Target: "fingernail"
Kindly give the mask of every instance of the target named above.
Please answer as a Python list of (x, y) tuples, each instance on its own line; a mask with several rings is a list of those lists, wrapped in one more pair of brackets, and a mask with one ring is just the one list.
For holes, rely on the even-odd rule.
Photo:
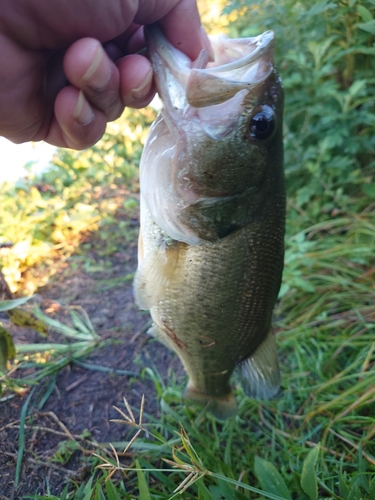
[(73, 113), (73, 116), (76, 121), (82, 125), (86, 125), (91, 122), (94, 118), (94, 114), (90, 106), (86, 100), (82, 91), (80, 91), (76, 107)]
[(134, 89), (132, 89), (131, 94), (134, 99), (141, 99), (147, 96), (147, 95), (150, 90), (150, 85), (152, 81), (153, 76), (153, 72), (151, 68), (140, 86)]
[(104, 88), (108, 83), (111, 76), (109, 68), (107, 62), (105, 58), (105, 52), (100, 44), (98, 49), (90, 66), (86, 72), (83, 77), (83, 81), (87, 82), (89, 86), (97, 90)]
[(214, 53), (209, 39), (202, 25), (201, 27), (201, 39), (203, 46), (207, 51), (209, 56), (210, 61), (213, 62), (214, 60)]

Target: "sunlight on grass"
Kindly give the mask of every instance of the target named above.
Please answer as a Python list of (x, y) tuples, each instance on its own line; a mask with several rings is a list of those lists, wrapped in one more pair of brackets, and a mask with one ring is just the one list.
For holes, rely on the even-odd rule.
[(21, 291), (29, 296), (46, 283), (57, 270), (63, 261), (68, 259), (89, 234), (100, 229), (104, 237), (106, 226), (112, 222), (115, 212), (122, 207), (129, 211), (136, 206), (138, 171), (137, 165), (149, 125), (155, 116), (154, 110), (150, 108), (140, 111), (126, 111), (118, 121), (108, 126), (107, 132), (98, 144), (85, 151), (58, 150), (52, 161), (51, 168), (40, 175), (30, 174), (14, 183), (5, 183), (0, 186), (0, 266), (12, 292)]

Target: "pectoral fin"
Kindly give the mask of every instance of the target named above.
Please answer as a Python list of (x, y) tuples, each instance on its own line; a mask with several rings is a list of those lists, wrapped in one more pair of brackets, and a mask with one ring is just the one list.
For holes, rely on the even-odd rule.
[(134, 293), (136, 304), (142, 309), (149, 309), (161, 301), (163, 297), (177, 266), (180, 243), (175, 241), (167, 242), (163, 240), (157, 247), (146, 255), (140, 263), (134, 278)]
[(143, 239), (142, 230), (140, 227), (140, 230), (138, 240), (138, 266), (143, 261), (144, 257), (144, 248)]
[(275, 336), (271, 327), (266, 338), (253, 354), (243, 361), (239, 366), (240, 377), (244, 391), (247, 396), (256, 399), (270, 399), (278, 394), (280, 386), (280, 377)]

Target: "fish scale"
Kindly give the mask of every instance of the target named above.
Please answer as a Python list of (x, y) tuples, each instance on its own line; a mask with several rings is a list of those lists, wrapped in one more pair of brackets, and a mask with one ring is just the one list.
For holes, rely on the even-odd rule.
[[(215, 61), (217, 67), (197, 68), (168, 43), (158, 27), (152, 26), (146, 33), (158, 91), (165, 106), (151, 129), (141, 161), (141, 227), (139, 245), (139, 264), (134, 283), (135, 299), (141, 308), (150, 309), (153, 322), (150, 332), (178, 354), (190, 379), (185, 394), (188, 399), (206, 405), (217, 418), (227, 418), (236, 412), (236, 402), (230, 387), (230, 376), (238, 366), (245, 393), (251, 397), (268, 398), (277, 394), (280, 382), (275, 339), (271, 324), (273, 309), (280, 286), (283, 264), (285, 217), (285, 198), (282, 157), (282, 88), (272, 62), (273, 35), (269, 32), (257, 38), (231, 41), (227, 39), (212, 40), (216, 54), (223, 54), (233, 46), (240, 59), (228, 64)], [(241, 66), (245, 75), (252, 75), (253, 81), (231, 81), (231, 76), (241, 78)], [(200, 83), (197, 88), (189, 86), (189, 82)], [(205, 77), (210, 83), (205, 91)]]

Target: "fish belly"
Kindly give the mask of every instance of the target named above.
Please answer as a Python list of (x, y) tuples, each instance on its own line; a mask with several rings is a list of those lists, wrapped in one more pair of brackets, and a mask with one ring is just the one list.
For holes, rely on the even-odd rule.
[[(158, 337), (178, 354), (189, 376), (188, 391), (193, 399), (226, 398), (231, 392), (229, 380), (234, 368), (252, 356), (269, 335), (273, 308), (279, 290), (283, 263), (283, 246), (284, 228), (283, 211), (270, 207), (258, 220), (220, 240), (193, 246), (177, 242), (161, 272), (168, 275), (166, 285), (157, 303), (150, 308), (153, 321), (152, 333)], [(144, 259), (168, 237), (151, 219), (147, 209), (143, 207), (141, 225)], [(152, 289), (162, 277), (153, 275), (154, 283), (148, 284)], [(280, 207), (284, 206), (281, 199)]]

